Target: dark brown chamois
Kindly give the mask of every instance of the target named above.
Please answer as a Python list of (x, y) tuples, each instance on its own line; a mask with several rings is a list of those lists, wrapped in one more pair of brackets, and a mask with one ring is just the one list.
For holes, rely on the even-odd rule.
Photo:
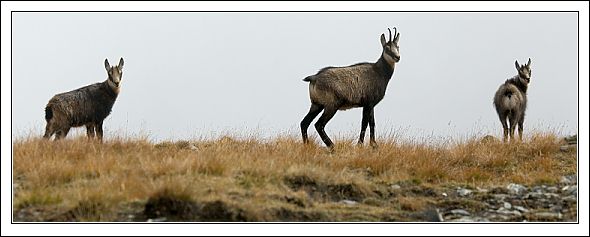
[(124, 62), (122, 57), (118, 65), (111, 67), (107, 58), (104, 62), (108, 77), (106, 81), (90, 85), (71, 91), (55, 95), (49, 101), (45, 109), (45, 118), (47, 122), (44, 138), (48, 139), (55, 134), (55, 140), (63, 138), (67, 135), (71, 127), (86, 126), (88, 138), (93, 138), (96, 132), (100, 141), (102, 141), (103, 133), (103, 121), (110, 113), (119, 93), (122, 76), (122, 70)]
[(376, 148), (375, 135), (375, 130), (374, 107), (383, 99), (388, 83), (392, 76), (396, 65), (400, 59), (399, 47), (398, 43), (399, 39), (399, 34), (394, 26), (395, 33), (393, 38), (389, 28), (389, 41), (386, 41), (385, 35), (381, 34), (380, 40), (382, 47), (382, 52), (378, 60), (374, 63), (360, 63), (344, 67), (327, 67), (322, 69), (316, 74), (305, 78), (304, 81), (309, 82), (309, 93), (311, 101), (311, 106), (309, 112), (300, 123), (303, 141), (304, 143), (308, 143), (307, 129), (314, 118), (323, 110), (325, 111), (314, 125), (324, 143), (331, 149), (333, 148), (333, 143), (324, 130), (325, 126), (338, 110), (344, 110), (359, 107), (363, 107), (363, 115), (361, 125), (361, 129), (358, 144), (364, 143), (365, 132), (368, 124), (370, 127), (370, 144)]
[[(531, 60), (529, 57), (527, 64), (521, 66), (516, 60), (515, 65), (518, 73), (517, 75), (505, 81), (498, 89), (495, 94), (493, 103), (503, 127), (503, 139), (506, 143), (509, 134), (511, 142), (513, 141), (515, 128), (518, 126), (519, 139), (522, 140), (523, 127), (527, 103), (527, 91), (531, 76)], [(509, 122), (511, 127), (508, 127), (507, 119)]]

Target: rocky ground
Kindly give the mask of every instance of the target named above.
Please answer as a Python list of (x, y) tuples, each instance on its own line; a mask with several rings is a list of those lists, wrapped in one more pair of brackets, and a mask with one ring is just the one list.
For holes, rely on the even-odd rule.
[(568, 222), (577, 220), (577, 185), (575, 176), (567, 176), (562, 178), (560, 183), (552, 185), (525, 186), (511, 183), (504, 187), (497, 187), (486, 189), (479, 188), (471, 189), (459, 187), (450, 194), (442, 193), (443, 197), (438, 208), (433, 211), (429, 211), (430, 215), (428, 218), (433, 221), (474, 222), (489, 221), (502, 222), (525, 221), (559, 221)]
[[(290, 191), (282, 194), (266, 195), (263, 203), (249, 204), (253, 194), (247, 190), (243, 192), (228, 192), (225, 199), (197, 200), (190, 197), (165, 192), (154, 195), (147, 199), (138, 199), (115, 206), (108, 206), (100, 202), (85, 201), (68, 210), (59, 210), (50, 205), (26, 206), (14, 210), (13, 221), (18, 222), (43, 221), (84, 221), (101, 220), (123, 222), (166, 222), (173, 221), (206, 222), (236, 222), (240, 221), (255, 222), (277, 221), (286, 222), (352, 222), (356, 221), (375, 222), (578, 222), (577, 204), (578, 196), (577, 175), (565, 175), (556, 180), (529, 185), (514, 183), (499, 184), (481, 187), (449, 183), (424, 183), (414, 180), (407, 180), (394, 183), (378, 183), (372, 190), (364, 191), (355, 183), (343, 184), (323, 183), (305, 176), (289, 176), (279, 181)], [(577, 137), (573, 136), (565, 139), (555, 157), (559, 160), (562, 154), (573, 155), (577, 148)], [(50, 195), (48, 200), (33, 200), (44, 203), (52, 203)], [(14, 186), (16, 192), (21, 186), (16, 182)]]

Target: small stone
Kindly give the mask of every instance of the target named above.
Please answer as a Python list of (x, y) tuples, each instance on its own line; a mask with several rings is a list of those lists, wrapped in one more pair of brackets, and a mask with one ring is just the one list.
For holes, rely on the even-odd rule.
[(492, 196), (495, 200), (499, 200), (502, 201), (506, 199), (506, 198), (510, 196), (506, 194), (493, 194)]
[(503, 215), (512, 215), (519, 216), (523, 215), (518, 211), (514, 210), (507, 210), (506, 208), (502, 207), (501, 207), (495, 212)]
[(577, 179), (576, 175), (566, 175), (568, 176), (563, 176), (560, 178), (560, 182), (566, 184), (575, 184), (577, 183)]
[(462, 217), (455, 219), (450, 220), (448, 221), (455, 222), (489, 222), (490, 220), (486, 218), (478, 217), (462, 216)]
[(537, 218), (544, 219), (560, 219), (562, 218), (562, 214), (561, 213), (543, 212), (539, 212), (534, 214)]
[(162, 222), (166, 221), (167, 218), (165, 217), (158, 217), (160, 218), (148, 219), (147, 222)]
[(480, 193), (486, 193), (490, 190), (486, 189), (485, 189), (477, 187), (477, 191)]
[(467, 211), (462, 209), (453, 209), (455, 210), (451, 210), (450, 213), (456, 215), (468, 216), (471, 214)]
[(441, 194), (443, 197), (447, 197), (448, 195), (448, 194), (444, 192)]
[(553, 193), (544, 193), (543, 196), (544, 194), (545, 198), (552, 199), (557, 199), (561, 197), (557, 194)]
[(518, 184), (516, 184), (512, 183), (508, 185), (507, 188), (511, 194), (521, 194), (523, 193), (528, 189), (522, 185)]
[(565, 194), (572, 195), (577, 195), (577, 185), (573, 185), (571, 186), (567, 186), (566, 185), (567, 189), (563, 190)]
[(339, 202), (347, 205), (354, 205), (358, 204), (358, 202), (350, 200), (342, 200)]
[(466, 196), (472, 193), (472, 191), (468, 189), (460, 188), (457, 189), (457, 194), (460, 196)]
[(512, 207), (512, 205), (510, 203), (506, 202), (505, 201), (503, 205), (505, 209), (511, 209)]
[(526, 213), (530, 211), (529, 210), (521, 206), (513, 206), (513, 209), (517, 210), (522, 213)]
[(192, 143), (189, 147), (190, 150), (199, 150), (197, 149), (199, 148), (194, 145)]
[(396, 184), (392, 185), (391, 184), (390, 188), (395, 190), (400, 189), (401, 189), (401, 186)]
[(558, 190), (558, 188), (553, 186), (549, 187), (548, 188), (547, 186), (546, 191), (553, 193), (556, 193)]
[(422, 213), (422, 215), (425, 221), (430, 222), (443, 222), (444, 220), (444, 219), (438, 209), (428, 209)]
[(560, 205), (556, 205), (554, 206), (553, 206), (549, 209), (553, 212), (561, 212), (563, 209), (564, 208)]
[(540, 199), (544, 197), (544, 194), (541, 192), (529, 192), (531, 193), (527, 193), (524, 197), (524, 199)]
[(574, 135), (566, 137), (563, 139), (569, 144), (577, 144), (577, 135)]
[(577, 201), (577, 197), (572, 195), (573, 196), (569, 196), (562, 198), (563, 201), (571, 203), (576, 203)]

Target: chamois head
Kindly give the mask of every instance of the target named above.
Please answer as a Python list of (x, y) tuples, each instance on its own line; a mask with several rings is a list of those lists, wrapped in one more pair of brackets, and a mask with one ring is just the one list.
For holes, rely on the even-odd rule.
[(531, 74), (531, 70), (530, 66), (531, 64), (531, 60), (529, 57), (527, 64), (523, 65), (519, 65), (519, 64), (517, 60), (515, 62), (515, 66), (518, 72), (519, 78), (521, 82), (522, 83), (526, 85), (530, 82)]
[(380, 38), (381, 44), (383, 48), (383, 56), (386, 60), (387, 62), (391, 64), (399, 62), (401, 56), (400, 55), (398, 41), (399, 43), (399, 34), (397, 31), (396, 27), (394, 27), (394, 36), (392, 39), (392, 34), (390, 29), (388, 27), (389, 35), (389, 41), (386, 41), (385, 35), (383, 33)]
[(105, 68), (107, 72), (108, 76), (108, 83), (113, 89), (118, 90), (122, 77), (122, 71), (124, 63), (124, 62), (123, 58), (120, 58), (119, 64), (115, 66), (111, 67), (108, 61), (108, 59), (105, 59), (104, 64), (105, 64)]

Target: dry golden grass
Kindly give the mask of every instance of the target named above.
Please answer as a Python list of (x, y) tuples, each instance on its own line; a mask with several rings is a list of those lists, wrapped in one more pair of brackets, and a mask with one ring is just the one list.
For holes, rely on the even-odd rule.
[[(449, 185), (486, 186), (502, 185), (512, 182), (526, 184), (549, 183), (556, 182), (561, 176), (576, 173), (576, 152), (559, 152), (560, 139), (553, 134), (536, 134), (522, 143), (482, 142), (478, 139), (441, 145), (431, 145), (408, 142), (382, 141), (378, 149), (337, 142), (335, 151), (331, 153), (317, 145), (303, 145), (297, 138), (282, 137), (266, 141), (254, 139), (239, 140), (227, 137), (214, 140), (165, 142), (154, 144), (143, 138), (107, 140), (102, 144), (78, 138), (54, 142), (37, 139), (17, 139), (13, 143), (14, 210), (35, 208), (47, 213), (33, 220), (78, 221), (119, 221), (128, 213), (141, 214), (146, 203), (169, 203), (168, 209), (154, 211), (164, 214), (176, 215), (179, 220), (234, 220), (257, 221), (290, 220), (403, 220), (403, 211), (418, 211), (433, 203), (423, 198), (400, 197), (394, 201), (389, 200), (391, 184), (406, 182), (423, 187), (433, 187)], [(347, 206), (337, 202), (344, 199), (359, 201), (364, 205)], [(190, 214), (196, 211), (211, 214), (197, 218)]]

